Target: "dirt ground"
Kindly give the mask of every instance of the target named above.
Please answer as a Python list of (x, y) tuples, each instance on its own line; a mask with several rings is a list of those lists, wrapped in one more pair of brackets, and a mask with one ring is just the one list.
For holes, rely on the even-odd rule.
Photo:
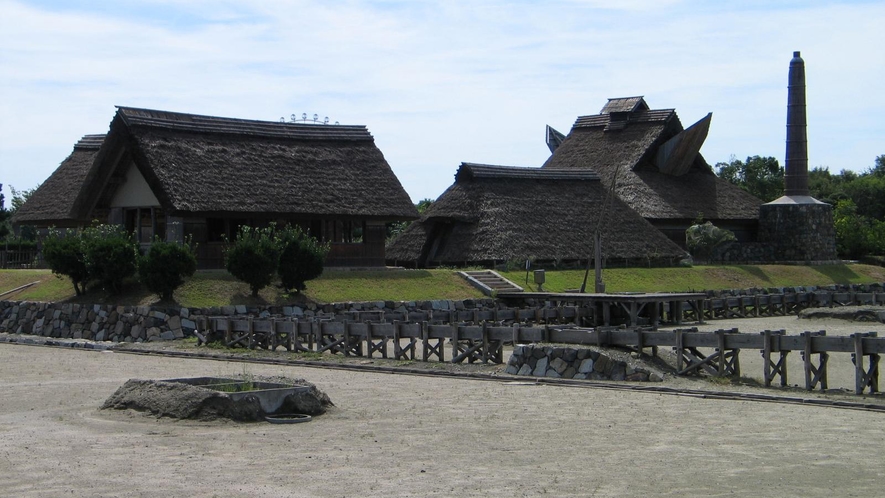
[[(544, 385), (513, 376), (487, 381), (190, 359), (0, 344), (0, 496), (43, 496), (538, 496), (881, 496), (885, 485), (885, 413), (805, 405), (705, 399), (675, 395)], [(243, 373), (306, 378), (328, 394), (338, 407), (308, 423), (285, 425), (176, 421), (127, 412), (97, 410), (104, 400), (129, 378), (156, 379), (193, 376), (221, 376)], [(712, 322), (707, 329), (739, 327), (743, 331), (784, 328), (794, 331), (827, 329), (830, 335), (885, 328), (879, 325), (809, 322), (786, 318)], [(707, 381), (679, 380), (667, 385), (743, 390), (755, 389), (747, 386), (718, 386)], [(754, 366), (758, 352), (745, 351), (740, 359), (746, 373), (761, 375), (761, 357)], [(853, 387), (853, 374), (831, 373), (831, 383)], [(804, 383), (800, 368), (791, 364), (792, 383)], [(850, 398), (881, 402), (881, 395)], [(833, 356), (830, 367), (851, 361)], [(785, 391), (756, 389), (773, 395)]]

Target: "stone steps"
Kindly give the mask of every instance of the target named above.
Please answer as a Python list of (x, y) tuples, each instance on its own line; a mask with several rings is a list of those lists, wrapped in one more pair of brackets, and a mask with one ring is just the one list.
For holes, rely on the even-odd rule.
[(493, 270), (474, 270), (470, 271), (457, 272), (475, 287), (488, 296), (492, 296), (504, 292), (510, 293), (517, 292), (522, 292), (525, 290), (513, 282), (505, 278)]

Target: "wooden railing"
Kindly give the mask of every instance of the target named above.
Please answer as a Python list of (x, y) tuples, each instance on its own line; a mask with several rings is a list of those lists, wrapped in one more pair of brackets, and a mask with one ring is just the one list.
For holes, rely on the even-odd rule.
[[(885, 338), (878, 338), (874, 332), (853, 334), (846, 337), (828, 337), (824, 331), (788, 336), (782, 331), (765, 331), (755, 334), (739, 333), (737, 329), (701, 332), (696, 329), (679, 329), (672, 331), (656, 331), (647, 329), (602, 327), (590, 329), (567, 326), (528, 326), (518, 323), (506, 326), (486, 322), (479, 324), (440, 324), (397, 322), (392, 323), (331, 321), (287, 319), (254, 319), (208, 318), (197, 333), (200, 343), (221, 339), (226, 346), (275, 350), (280, 347), (292, 352), (312, 352), (371, 358), (377, 353), (381, 357), (399, 360), (446, 361), (446, 342), (452, 363), (468, 362), (503, 363), (504, 344), (547, 343), (631, 348), (641, 354), (649, 347), (655, 355), (658, 347), (672, 347), (677, 353), (677, 373), (681, 375), (707, 373), (717, 376), (740, 376), (739, 352), (743, 349), (761, 350), (764, 360), (764, 379), (767, 387), (779, 376), (781, 385), (787, 385), (786, 356), (798, 350), (803, 356), (806, 389), (827, 389), (827, 366), (830, 353), (850, 353), (856, 372), (856, 393), (878, 392), (878, 365), (880, 356), (885, 350)], [(714, 351), (705, 355), (702, 349)]]

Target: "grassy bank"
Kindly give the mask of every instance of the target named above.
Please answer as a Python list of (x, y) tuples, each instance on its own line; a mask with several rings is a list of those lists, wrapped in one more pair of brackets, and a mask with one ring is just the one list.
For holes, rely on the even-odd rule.
[[(801, 286), (819, 286), (833, 284), (841, 284), (885, 282), (885, 268), (877, 266), (856, 264), (851, 265), (796, 266), (780, 265), (698, 266), (690, 268), (616, 268), (603, 270), (603, 278), (607, 292), (697, 291), (701, 290)], [(580, 288), (585, 271), (575, 270), (547, 272), (544, 290), (556, 292)], [(536, 290), (531, 273), (526, 287), (526, 272), (504, 272), (507, 278), (528, 289)], [(594, 275), (591, 269), (586, 289), (593, 291)]]
[[(264, 288), (256, 299), (251, 296), (247, 285), (237, 281), (224, 271), (200, 271), (175, 293), (175, 303), (163, 303), (192, 307), (203, 307), (236, 304), (282, 304), (302, 303), (307, 300), (319, 302), (366, 301), (392, 300), (399, 301), (476, 298), (482, 295), (450, 270), (408, 270), (404, 271), (328, 271), (319, 279), (309, 282), (305, 295), (285, 295), (275, 286)], [(691, 291), (735, 288), (772, 287), (885, 282), (885, 267), (857, 264), (853, 265), (801, 266), (766, 265), (762, 266), (701, 266), (690, 268), (650, 268), (606, 269), (603, 274), (607, 292)], [(94, 290), (85, 296), (75, 297), (68, 279), (60, 279), (45, 270), (0, 270), (0, 293), (33, 282), (39, 282), (26, 289), (0, 298), (5, 300), (68, 301), (85, 303), (154, 304), (158, 299), (135, 282), (130, 282), (121, 296), (110, 296), (100, 290)], [(559, 292), (580, 287), (585, 272), (576, 270), (547, 271), (544, 290)], [(506, 277), (521, 285), (525, 285), (525, 272), (505, 272)], [(530, 274), (527, 290), (536, 290)], [(588, 289), (593, 290), (593, 275), (591, 271)]]

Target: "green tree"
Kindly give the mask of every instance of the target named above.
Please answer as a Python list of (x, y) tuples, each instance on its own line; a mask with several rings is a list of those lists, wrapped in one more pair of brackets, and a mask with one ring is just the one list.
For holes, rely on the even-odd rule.
[(850, 198), (837, 202), (834, 211), (834, 222), (836, 233), (837, 250), (840, 256), (849, 259), (857, 259), (872, 254), (885, 254), (885, 222), (867, 217), (858, 213), (858, 208)]
[(857, 207), (858, 214), (874, 219), (885, 220), (885, 175), (879, 176), (871, 172), (859, 176), (851, 182), (845, 184), (844, 189), (846, 196), (852, 200)]
[(2, 192), (2, 184), (0, 184), (0, 239), (4, 239), (8, 236), (11, 231), (9, 223), (9, 218), (11, 217), (11, 213), (6, 209), (5, 204), (5, 197)]
[[(395, 222), (391, 222), (386, 224), (386, 239), (390, 241), (405, 230), (413, 222), (409, 221), (399, 221)], [(434, 201), (429, 198), (425, 198), (416, 203), (415, 206), (420, 216), (422, 215), (427, 211)]]
[(874, 176), (881, 177), (885, 177), (885, 155), (877, 156), (874, 162), (874, 166), (869, 173)]
[(113, 294), (119, 294), (122, 290), (122, 285), (125, 279), (136, 274), (139, 251), (139, 247), (132, 235), (119, 225), (98, 224), (85, 229), (81, 232), (82, 245), (89, 277)]
[(257, 297), (260, 290), (270, 284), (277, 271), (280, 255), (279, 245), (274, 233), (275, 226), (263, 228), (254, 228), (247, 226), (243, 226), (238, 230), (235, 241), (228, 241), (228, 246), (226, 252), (226, 268), (234, 277), (248, 284), (253, 297)]
[[(37, 186), (30, 189), (19, 190), (10, 185), (10, 191), (12, 195), (11, 206), (9, 213), (10, 218), (32, 195), (40, 185), (39, 183)], [(35, 227), (30, 225), (23, 225), (19, 227), (20, 238), (30, 241), (35, 241), (37, 236), (37, 231)]]
[(53, 273), (60, 277), (65, 276), (69, 277), (73, 284), (76, 296), (84, 295), (90, 276), (80, 234), (72, 230), (59, 231), (51, 228), (49, 234), (43, 241), (43, 258)]
[(279, 235), (280, 249), (280, 257), (278, 269), (282, 287), (288, 292), (292, 290), (300, 292), (306, 289), (306, 282), (322, 275), (325, 259), (329, 249), (328, 244), (322, 244), (316, 239), (303, 232), (298, 226), (285, 228)]
[(784, 186), (784, 168), (780, 166), (775, 158), (755, 156), (747, 157), (746, 161), (742, 161), (732, 156), (729, 162), (721, 162), (716, 164), (716, 175), (742, 188), (765, 202), (769, 202), (783, 196)]
[(184, 283), (184, 279), (193, 275), (197, 268), (197, 261), (190, 242), (182, 244), (174, 242), (167, 242), (156, 238), (152, 243), (147, 253), (139, 259), (138, 271), (139, 279), (150, 291), (156, 294), (164, 301), (172, 301), (174, 291)]

